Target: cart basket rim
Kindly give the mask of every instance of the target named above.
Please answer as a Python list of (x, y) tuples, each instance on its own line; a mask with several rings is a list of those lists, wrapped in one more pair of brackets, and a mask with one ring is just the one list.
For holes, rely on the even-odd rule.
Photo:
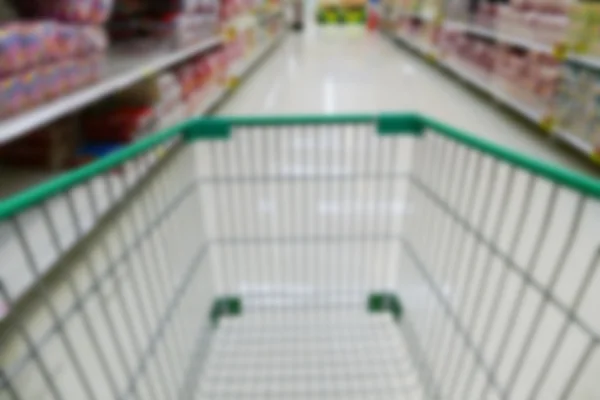
[(414, 112), (405, 113), (292, 115), (250, 116), (226, 116), (194, 118), (160, 131), (103, 157), (87, 165), (66, 172), (54, 178), (0, 201), (0, 221), (13, 217), (21, 212), (92, 178), (121, 165), (134, 158), (157, 148), (174, 139), (180, 138), (185, 142), (201, 140), (227, 139), (230, 135), (231, 128), (237, 126), (325, 125), (346, 124), (374, 124), (379, 135), (414, 135), (419, 136), (431, 132), (493, 157), (591, 197), (600, 198), (600, 180), (585, 175), (570, 169), (522, 153), (434, 119)]

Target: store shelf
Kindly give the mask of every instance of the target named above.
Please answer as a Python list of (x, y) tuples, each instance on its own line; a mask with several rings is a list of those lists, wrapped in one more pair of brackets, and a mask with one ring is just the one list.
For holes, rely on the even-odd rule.
[(411, 49), (422, 56), (471, 86), (488, 95), (511, 110), (537, 125), (542, 129), (549, 132), (561, 141), (587, 157), (591, 159), (595, 159), (596, 150), (591, 144), (565, 130), (557, 129), (552, 128), (551, 124), (543, 111), (535, 109), (525, 104), (505, 93), (494, 88), (492, 84), (487, 80), (480, 77), (478, 73), (462, 63), (454, 63), (443, 59), (437, 56), (437, 53), (428, 46), (406, 37), (396, 34), (388, 34), (392, 40), (399, 42), (406, 47)]
[(213, 37), (180, 50), (174, 50), (170, 46), (148, 49), (142, 53), (138, 50), (125, 47), (118, 47), (109, 52), (105, 72), (100, 80), (72, 93), (51, 101), (44, 105), (0, 121), (0, 143), (9, 141), (81, 108), (120, 90), (128, 87), (153, 74), (221, 44), (221, 37)]
[[(498, 42), (509, 44), (523, 48), (554, 55), (561, 60), (565, 59), (572, 62), (578, 63), (589, 68), (600, 70), (600, 57), (570, 54), (566, 54), (560, 46), (555, 46), (537, 42), (534, 40), (523, 39), (516, 36), (502, 33), (492, 29), (473, 24), (456, 21), (447, 20), (443, 20), (443, 25), (449, 28), (468, 32), (472, 34)], [(427, 21), (432, 21), (436, 19), (432, 16), (429, 16), (419, 13), (400, 11), (398, 15), (401, 16), (415, 18)]]
[(587, 155), (594, 160), (597, 153), (595, 148), (589, 143), (565, 130), (557, 129), (552, 132), (558, 139), (580, 152)]
[(444, 26), (455, 29), (463, 30), (476, 35), (494, 40), (498, 42), (506, 43), (535, 51), (547, 53), (555, 55), (558, 59), (565, 59), (572, 62), (575, 62), (593, 69), (600, 70), (600, 57), (594, 56), (583, 56), (571, 54), (561, 54), (561, 49), (556, 46), (547, 45), (530, 40), (523, 39), (513, 36), (497, 32), (491, 29), (475, 25), (452, 21), (444, 21)]
[(540, 43), (530, 40), (522, 39), (514, 36), (503, 34), (494, 30), (476, 25), (452, 21), (444, 21), (444, 26), (454, 29), (465, 31), (473, 34), (499, 42), (501, 42), (529, 49), (540, 52), (554, 54), (556, 49), (552, 46)]
[[(83, 228), (79, 237), (69, 216), (65, 198), (61, 196), (54, 197), (46, 204), (58, 231), (61, 232), (62, 253), (58, 254), (49, 241), (42, 213), (37, 209), (31, 209), (18, 217), (30, 242), (35, 244), (34, 252), (38, 268), (43, 275), (47, 274), (62, 255), (86, 237), (98, 223), (104, 217), (154, 169), (177, 144), (178, 138), (174, 141), (144, 155), (142, 159), (126, 163), (121, 174), (124, 178), (111, 174), (100, 176), (71, 190), (72, 196)], [(3, 267), (0, 271), (0, 279), (6, 286), (15, 302), (24, 296), (32, 286), (33, 278), (25, 264), (19, 243), (10, 222), (0, 223), (0, 258), (3, 262)], [(281, 33), (235, 67), (230, 73), (240, 80), (283, 39), (285, 33)], [(216, 88), (198, 108), (198, 116), (211, 113), (236, 87)], [(97, 204), (98, 216), (95, 218), (89, 206), (89, 193), (90, 189)], [(112, 202), (105, 188), (107, 180), (116, 188)], [(10, 312), (7, 305), (0, 302), (0, 321)], [(123, 179), (127, 182), (126, 187), (116, 184)]]
[(422, 42), (415, 38), (408, 38), (403, 35), (399, 34), (393, 35), (393, 39), (401, 41), (405, 46), (410, 48), (424, 57), (433, 62), (437, 62), (438, 56), (436, 49), (429, 45)]
[(594, 56), (572, 55), (567, 56), (568, 61), (569, 61), (581, 64), (581, 65), (600, 71), (600, 57)]

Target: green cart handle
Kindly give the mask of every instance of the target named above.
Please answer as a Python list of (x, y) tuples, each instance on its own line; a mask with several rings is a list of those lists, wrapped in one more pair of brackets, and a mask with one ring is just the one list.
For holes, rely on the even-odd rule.
[(419, 136), (427, 132), (433, 132), (503, 161), (564, 186), (595, 198), (600, 198), (600, 181), (568, 169), (533, 158), (455, 128), (431, 118), (414, 113), (391, 113), (389, 114), (337, 114), (315, 115), (251, 116), (214, 117), (192, 119), (152, 135), (104, 157), (90, 164), (65, 173), (44, 183), (22, 192), (0, 202), (0, 220), (6, 219), (57, 194), (63, 193), (74, 186), (112, 169), (142, 154), (178, 137), (187, 142), (197, 140), (224, 140), (230, 137), (232, 127), (239, 126), (323, 125), (342, 124), (373, 124), (377, 129), (378, 134), (387, 136), (409, 134)]

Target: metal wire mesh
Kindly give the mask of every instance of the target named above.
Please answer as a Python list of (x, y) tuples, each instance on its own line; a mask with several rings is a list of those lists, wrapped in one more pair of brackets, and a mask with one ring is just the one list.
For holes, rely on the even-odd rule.
[(402, 227), (402, 218), (406, 210), (403, 198), (407, 188), (406, 174), (410, 163), (411, 139), (379, 138), (371, 125), (315, 126), (235, 129), (231, 140), (198, 145), (199, 160), (203, 160), (206, 173), (201, 176), (204, 210), (211, 210), (204, 217), (215, 240), (214, 265), (219, 265), (215, 274), (218, 292), (242, 294), (244, 301), (289, 302), (357, 302), (363, 305), (368, 294), (375, 290), (394, 290), (398, 248), (395, 241)]
[[(1, 399), (79, 399), (182, 398), (188, 371), (189, 354), (195, 349), (198, 335), (206, 329), (209, 321), (196, 315), (208, 312), (212, 296), (209, 267), (203, 267), (207, 260), (208, 244), (198, 227), (196, 182), (188, 172), (193, 164), (192, 151), (184, 150), (153, 175), (83, 243), (59, 265), (55, 266), (54, 276), (43, 277), (33, 250), (38, 243), (27, 238), (19, 217), (11, 221), (26, 259), (25, 265), (35, 278), (36, 286), (25, 299), (21, 298), (2, 323), (1, 349), (2, 382)], [(48, 230), (56, 254), (64, 254), (65, 245), (61, 241), (64, 225), (70, 222), (72, 230), (83, 236), (82, 210), (77, 208), (74, 197), (83, 190), (88, 193), (88, 217), (99, 220), (101, 210), (91, 185), (66, 194), (68, 219), (58, 228), (43, 204), (39, 206), (45, 218), (42, 225)], [(117, 193), (125, 191), (115, 185), (127, 185), (127, 176), (121, 171), (115, 171), (110, 175), (97, 178), (105, 185), (104, 195), (115, 205)], [(3, 299), (12, 309), (13, 299), (7, 285), (2, 286)], [(46, 232), (36, 231), (37, 238)], [(177, 235), (177, 240), (166, 239)]]
[(599, 245), (597, 220), (600, 210), (598, 202), (494, 158), (434, 135), (426, 135), (416, 148), (408, 202), (416, 207), (408, 216), (402, 238), (402, 271), (406, 273), (399, 288), (409, 312), (407, 318), (417, 334), (423, 351), (417, 361), (430, 398), (453, 399), (592, 399), (600, 396), (600, 388), (594, 379), (600, 371), (600, 359), (597, 351), (600, 328), (600, 315), (595, 308), (600, 304)]
[(422, 390), (409, 356), (404, 338), (399, 334), (398, 327), (389, 315), (367, 315), (362, 308), (341, 307), (334, 309), (271, 313), (251, 312), (240, 318), (226, 318), (215, 333), (199, 385), (199, 399), (263, 399), (267, 398), (288, 399), (402, 399), (420, 398)]
[[(40, 213), (37, 231), (23, 225), (24, 214), (7, 222), (18, 257), (6, 258), (16, 271), (23, 270), (36, 285), (26, 299), (18, 299), (6, 275), (2, 292), (10, 311), (0, 329), (1, 399), (304, 399), (594, 399), (598, 397), (600, 315), (594, 309), (600, 302), (598, 202), (494, 158), (429, 132), (423, 138), (378, 136), (371, 125), (237, 127), (228, 141), (203, 141), (177, 151), (130, 195), (122, 198), (128, 177), (118, 172), (96, 178), (93, 184), (75, 190), (85, 194), (76, 206), (74, 191), (50, 202), (65, 201), (62, 214), (42, 203), (28, 213)], [(374, 292), (397, 293), (405, 309), (401, 319), (367, 313), (366, 300)], [(225, 296), (238, 296), (243, 302), (243, 314), (209, 323), (212, 300)], [(85, 236), (85, 217), (99, 225), (85, 241), (71, 250), (73, 239)], [(120, 204), (103, 218), (99, 200)], [(40, 248), (54, 249), (47, 261), (40, 259)], [(42, 266), (60, 258), (50, 274)]]

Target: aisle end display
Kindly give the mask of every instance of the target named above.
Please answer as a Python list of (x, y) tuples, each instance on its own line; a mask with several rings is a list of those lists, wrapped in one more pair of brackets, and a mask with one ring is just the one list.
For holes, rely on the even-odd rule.
[(363, 24), (367, 21), (367, 0), (319, 0), (316, 12), (316, 20), (319, 24), (328, 25)]

